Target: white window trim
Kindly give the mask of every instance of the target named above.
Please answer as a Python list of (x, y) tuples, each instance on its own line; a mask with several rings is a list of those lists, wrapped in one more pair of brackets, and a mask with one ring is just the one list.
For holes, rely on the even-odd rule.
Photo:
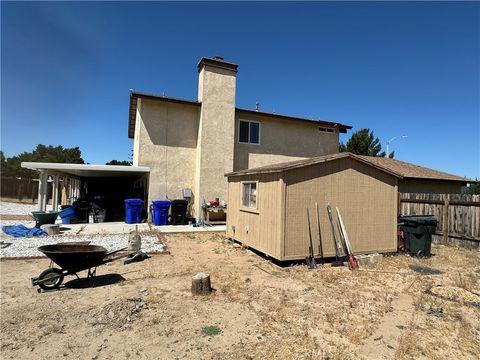
[[(257, 145), (257, 146), (261, 145), (261, 122), (257, 121), (250, 120), (244, 119), (239, 119), (238, 124), (238, 142), (242, 144)], [(258, 125), (259, 132), (258, 141), (259, 139), (258, 143), (245, 142), (241, 141), (240, 140), (240, 124), (243, 120), (243, 122), (253, 123), (257, 123)], [(250, 139), (250, 124), (249, 127), (248, 139)]]
[[(242, 209), (249, 211), (258, 211), (258, 181), (242, 181), (241, 199)], [(255, 207), (245, 206), (243, 202), (244, 194), (244, 185), (246, 185), (247, 184), (255, 184), (256, 186), (256, 195)]]

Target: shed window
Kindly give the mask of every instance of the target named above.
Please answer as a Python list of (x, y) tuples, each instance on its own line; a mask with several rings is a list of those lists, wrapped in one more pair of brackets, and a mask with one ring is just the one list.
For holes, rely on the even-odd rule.
[(239, 120), (239, 143), (256, 144), (260, 144), (260, 122), (251, 121)]
[(243, 184), (242, 203), (244, 207), (257, 209), (257, 183), (255, 182), (247, 182)]

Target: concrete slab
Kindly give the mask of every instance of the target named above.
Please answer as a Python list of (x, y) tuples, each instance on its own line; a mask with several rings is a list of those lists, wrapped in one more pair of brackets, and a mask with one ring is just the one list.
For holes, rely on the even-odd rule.
[(191, 225), (177, 225), (153, 226), (147, 223), (133, 224), (127, 224), (123, 222), (107, 222), (103, 223), (75, 224), (59, 224), (61, 227), (61, 233), (68, 235), (87, 235), (110, 234), (127, 234), (135, 230), (136, 224), (138, 227), (138, 232), (147, 232), (152, 230), (167, 234), (178, 233), (221, 232), (226, 232), (226, 225), (220, 225), (200, 227), (194, 227)]
[(212, 232), (226, 232), (226, 225), (216, 225), (201, 227), (194, 227), (191, 225), (165, 225), (163, 226), (151, 226), (152, 230), (158, 231), (162, 233), (170, 234), (175, 233), (191, 233)]
[(145, 232), (150, 231), (150, 227), (147, 223), (135, 224), (127, 224), (123, 222), (106, 222), (104, 223), (74, 224), (61, 224), (61, 233), (68, 235), (85, 235), (108, 234), (127, 234), (135, 230), (135, 227), (138, 226), (138, 232)]

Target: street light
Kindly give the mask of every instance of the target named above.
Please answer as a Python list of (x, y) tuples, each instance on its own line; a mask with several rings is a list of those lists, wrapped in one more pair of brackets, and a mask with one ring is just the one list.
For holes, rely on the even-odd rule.
[(401, 138), (405, 138), (409, 137), (406, 135), (400, 135), (402, 136), (397, 136), (392, 138), (388, 141), (386, 143), (386, 153), (385, 157), (388, 158), (389, 158), (390, 153), (389, 149), (391, 141), (392, 142), (396, 139), (400, 137)]

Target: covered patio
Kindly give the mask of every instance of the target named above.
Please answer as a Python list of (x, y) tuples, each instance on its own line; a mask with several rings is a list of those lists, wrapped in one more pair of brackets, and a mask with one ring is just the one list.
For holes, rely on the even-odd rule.
[(148, 185), (150, 168), (135, 166), (101, 165), (59, 163), (29, 162), (22, 162), (21, 167), (29, 169), (39, 171), (38, 200), (38, 211), (45, 211), (50, 197), (48, 194), (47, 184), (50, 178), (52, 182), (52, 193), (51, 195), (53, 211), (58, 211), (60, 205), (69, 205), (83, 197), (106, 196), (117, 197), (113, 203), (119, 203), (124, 201), (120, 197), (133, 194), (147, 201), (148, 191)]

